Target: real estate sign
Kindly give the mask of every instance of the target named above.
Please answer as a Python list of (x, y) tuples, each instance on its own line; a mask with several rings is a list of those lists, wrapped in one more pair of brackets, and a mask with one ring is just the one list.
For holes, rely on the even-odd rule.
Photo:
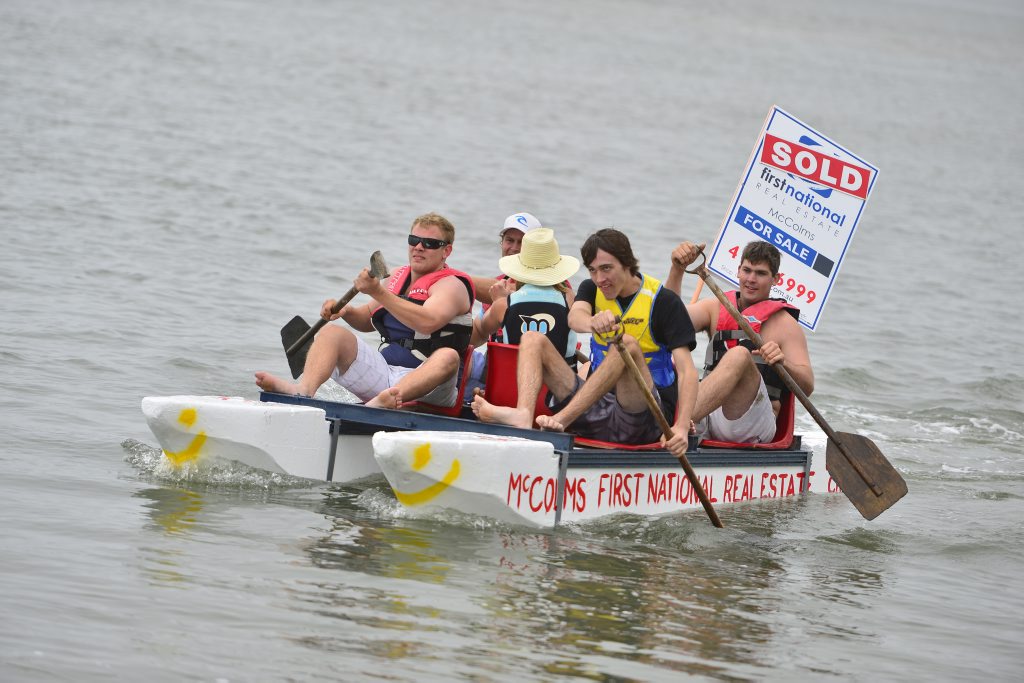
[(708, 268), (734, 285), (743, 248), (749, 241), (759, 238), (776, 246), (782, 254), (780, 272), (771, 296), (783, 298), (800, 309), (800, 323), (812, 331), (817, 327), (825, 304), (877, 177), (879, 169), (777, 107), (773, 107), (768, 115), (716, 241), (709, 252)]

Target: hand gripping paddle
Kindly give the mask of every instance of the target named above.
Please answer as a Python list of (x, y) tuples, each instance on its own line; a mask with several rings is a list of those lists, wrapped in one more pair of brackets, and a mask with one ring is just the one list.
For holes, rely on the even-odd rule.
[[(802, 390), (780, 362), (772, 366), (791, 392), (797, 397), (828, 437), (826, 452), (826, 468), (832, 478), (865, 519), (872, 520), (894, 504), (908, 492), (907, 483), (871, 440), (861, 435), (833, 431)], [(746, 335), (760, 348), (763, 342), (759, 334), (754, 331), (717, 284), (703, 262), (698, 267), (687, 271), (700, 277), (737, 322)]]
[[(311, 328), (301, 316), (295, 316), (280, 331), (283, 344), (293, 379), (297, 379), (302, 374), (306, 358), (314, 336), (329, 320), (321, 318)], [(377, 279), (382, 279), (390, 276), (380, 251), (375, 251), (370, 258), (370, 274)], [(354, 298), (358, 292), (354, 285), (331, 309), (332, 314), (338, 312)]]

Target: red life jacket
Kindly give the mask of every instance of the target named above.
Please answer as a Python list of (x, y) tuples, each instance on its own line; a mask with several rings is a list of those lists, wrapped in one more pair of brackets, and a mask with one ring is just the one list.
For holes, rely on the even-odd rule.
[[(383, 306), (379, 306), (372, 312), (371, 323), (381, 335), (380, 351), (389, 364), (406, 367), (416, 367), (438, 348), (453, 348), (461, 354), (470, 343), (472, 331), (472, 318), (471, 309), (455, 317), (439, 329), (428, 335), (418, 333), (400, 321)], [(411, 271), (410, 266), (406, 265), (393, 272), (386, 285), (389, 292), (421, 306), (430, 296), (429, 290), (437, 281), (450, 276), (458, 277), (467, 288), (471, 303), (476, 296), (471, 277), (446, 265), (441, 269), (424, 275), (410, 283)]]
[[(720, 305), (716, 330), (707, 348), (704, 376), (711, 372), (728, 350), (740, 343), (752, 351), (755, 345), (746, 335), (724, 305)], [(800, 310), (781, 299), (769, 298), (747, 307), (740, 312), (747, 320), (753, 330), (759, 334), (764, 323), (773, 315), (784, 310), (798, 320)], [(763, 361), (760, 356), (751, 356), (763, 376), (770, 398), (779, 401), (787, 390), (784, 383), (772, 367)], [(735, 302), (735, 306), (739, 309), (739, 292), (734, 290), (726, 293), (726, 297), (731, 297)]]

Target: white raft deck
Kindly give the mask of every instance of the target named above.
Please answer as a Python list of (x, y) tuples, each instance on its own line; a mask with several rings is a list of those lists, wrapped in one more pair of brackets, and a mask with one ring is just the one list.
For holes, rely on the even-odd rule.
[[(484, 424), (468, 419), (372, 408), (358, 405), (263, 392), (260, 402), (236, 397), (196, 396), (147, 397), (142, 400), (143, 414), (169, 460), (178, 463), (209, 457), (232, 459), (254, 468), (322, 481), (351, 481), (383, 473), (399, 501), (414, 515), (428, 515), (439, 510), (454, 510), (529, 526), (546, 527), (623, 512), (652, 515), (702, 508), (677, 459), (665, 451), (587, 449), (574, 445), (573, 435)], [(799, 435), (788, 450), (700, 448), (692, 439), (687, 456), (715, 506), (798, 495), (805, 492), (834, 493), (839, 491), (824, 468), (824, 457), (802, 447)]]

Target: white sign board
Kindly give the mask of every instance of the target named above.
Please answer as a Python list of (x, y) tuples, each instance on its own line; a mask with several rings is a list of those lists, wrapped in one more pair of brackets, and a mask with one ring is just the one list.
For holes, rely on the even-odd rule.
[(779, 276), (771, 296), (785, 299), (800, 310), (799, 322), (813, 332), (819, 322), (823, 308), (877, 177), (878, 169), (779, 108), (773, 107), (769, 113), (708, 260), (709, 269), (734, 285), (743, 247), (757, 237), (776, 246), (782, 254)]

